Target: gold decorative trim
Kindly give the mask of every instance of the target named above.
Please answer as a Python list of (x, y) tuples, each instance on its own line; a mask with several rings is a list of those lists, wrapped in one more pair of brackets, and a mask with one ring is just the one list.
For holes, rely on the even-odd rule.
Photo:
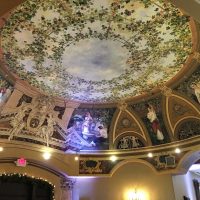
[(198, 52), (194, 52), (193, 57), (199, 64), (200, 62), (200, 53)]

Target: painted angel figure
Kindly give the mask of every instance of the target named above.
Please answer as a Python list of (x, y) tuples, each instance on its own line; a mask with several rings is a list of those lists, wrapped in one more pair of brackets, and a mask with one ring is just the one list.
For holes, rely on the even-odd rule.
[(11, 126), (13, 127), (10, 132), (10, 135), (8, 139), (11, 140), (15, 134), (16, 136), (26, 125), (26, 121), (25, 123), (24, 118), (26, 114), (30, 109), (30, 107), (26, 105), (27, 104), (23, 102), (21, 106), (20, 105), (20, 110), (18, 112), (13, 118), (11, 121)]
[(152, 128), (154, 132), (156, 135), (157, 140), (162, 141), (164, 140), (164, 136), (161, 130), (159, 122), (154, 108), (151, 104), (148, 104), (147, 106), (148, 110), (147, 117), (151, 123), (152, 124)]
[(39, 136), (43, 138), (47, 141), (46, 142), (47, 146), (49, 146), (49, 141), (53, 134), (54, 130), (54, 125), (56, 125), (56, 123), (52, 114), (51, 113), (47, 115), (47, 125), (41, 127), (41, 129), (39, 129), (39, 134), (41, 130), (41, 133), (42, 135)]

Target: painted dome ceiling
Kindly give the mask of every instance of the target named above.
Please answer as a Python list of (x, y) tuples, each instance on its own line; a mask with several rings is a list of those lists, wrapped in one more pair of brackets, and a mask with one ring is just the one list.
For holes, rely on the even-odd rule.
[(3, 50), (4, 56), (10, 70), (21, 78), (27, 81), (33, 86), (48, 94), (58, 96), (70, 100), (75, 100), (83, 102), (112, 102), (140, 95), (166, 82), (176, 75), (181, 69), (192, 49), (191, 34), (188, 21), (188, 17), (182, 16), (180, 12), (170, 4), (160, 0), (151, 1), (147, 0), (32, 0), (28, 0), (13, 12), (2, 29), (1, 34), (1, 46)]

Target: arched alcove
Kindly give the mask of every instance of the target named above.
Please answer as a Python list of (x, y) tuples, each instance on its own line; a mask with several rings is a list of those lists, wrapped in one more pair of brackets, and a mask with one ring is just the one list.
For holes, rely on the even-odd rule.
[(180, 173), (182, 172), (182, 174), (179, 174), (173, 175), (172, 179), (173, 181), (173, 185), (175, 193), (176, 199), (183, 199), (183, 197), (187, 198), (190, 200), (196, 199), (200, 198), (199, 191), (200, 193), (200, 190), (198, 190), (198, 198), (196, 196), (195, 191), (194, 182), (198, 183), (198, 186), (200, 181), (199, 169), (195, 168), (197, 169), (191, 168), (194, 166), (198, 163), (199, 163), (199, 159), (200, 151), (195, 150), (190, 152), (189, 152), (183, 157), (179, 163), (178, 168)]
[[(4, 162), (3, 164), (1, 160), (0, 169), (0, 174), (5, 174), (9, 175), (9, 174), (13, 175), (15, 174), (19, 174), (22, 176), (26, 177), (26, 176), (37, 180), (37, 179), (45, 181), (48, 183), (48, 182), (54, 186), (55, 186), (54, 193), (55, 199), (60, 199), (61, 197), (60, 181), (60, 177), (50, 172), (39, 167), (33, 166), (22, 167), (17, 167), (14, 163), (10, 163), (5, 161)], [(22, 188), (23, 187), (26, 189), (28, 189), (30, 185), (28, 184), (23, 184)], [(30, 195), (31, 192), (32, 194), (32, 189), (30, 188), (29, 194), (26, 195)], [(13, 182), (17, 182), (15, 181), (13, 181)], [(21, 181), (17, 181), (18, 182), (20, 182)], [(21, 182), (22, 184), (23, 182), (23, 181)], [(2, 180), (1, 183), (2, 185)]]
[(198, 118), (189, 118), (188, 116), (188, 118), (181, 120), (176, 127), (175, 132), (175, 138), (178, 140), (182, 140), (187, 139), (192, 137), (197, 136), (200, 134), (200, 119)]
[[(11, 200), (16, 199), (25, 200), (29, 199), (32, 200), (36, 199), (45, 200), (54, 200), (54, 185), (53, 185), (45, 180), (43, 180), (40, 178), (31, 177), (24, 174), (16, 173), (9, 174), (5, 173), (0, 175), (0, 186), (1, 184), (0, 190), (0, 194), (1, 200)], [(9, 190), (6, 189), (10, 188), (9, 189)]]

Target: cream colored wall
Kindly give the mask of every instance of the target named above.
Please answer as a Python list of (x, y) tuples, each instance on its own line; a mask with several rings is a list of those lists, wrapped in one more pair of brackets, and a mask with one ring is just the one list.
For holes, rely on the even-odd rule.
[[(175, 199), (171, 175), (157, 175), (147, 166), (143, 164), (139, 163), (127, 163), (121, 167), (115, 172), (111, 178), (77, 178), (76, 184), (74, 190), (79, 193), (79, 200), (128, 200), (127, 196), (124, 196), (128, 189), (135, 188), (140, 189), (147, 192), (148, 196), (143, 200), (175, 200)], [(78, 200), (78, 195), (75, 195), (74, 200)]]
[[(74, 159), (75, 155), (71, 154), (65, 154), (64, 152), (54, 149), (45, 147), (45, 146), (28, 143), (27, 143), (20, 141), (10, 141), (2, 139), (0, 139), (0, 146), (4, 148), (3, 152), (0, 152), (0, 159), (6, 159), (10, 158), (15, 159), (23, 157), (24, 158), (28, 161), (42, 165), (54, 170), (54, 171), (61, 172), (69, 176), (76, 176), (78, 173), (78, 167), (79, 167), (78, 163)], [(52, 155), (50, 160), (45, 160), (43, 157), (43, 153), (47, 151), (51, 153)]]
[(41, 169), (37, 167), (27, 165), (27, 167), (17, 167), (14, 163), (12, 164), (8, 163), (8, 164), (1, 163), (0, 166), (0, 173), (16, 173), (27, 174), (28, 176), (32, 176), (36, 178), (41, 178), (47, 180), (49, 182), (50, 182), (55, 185), (55, 198), (56, 200), (60, 200), (61, 198), (60, 180), (61, 179), (57, 176), (45, 170)]

